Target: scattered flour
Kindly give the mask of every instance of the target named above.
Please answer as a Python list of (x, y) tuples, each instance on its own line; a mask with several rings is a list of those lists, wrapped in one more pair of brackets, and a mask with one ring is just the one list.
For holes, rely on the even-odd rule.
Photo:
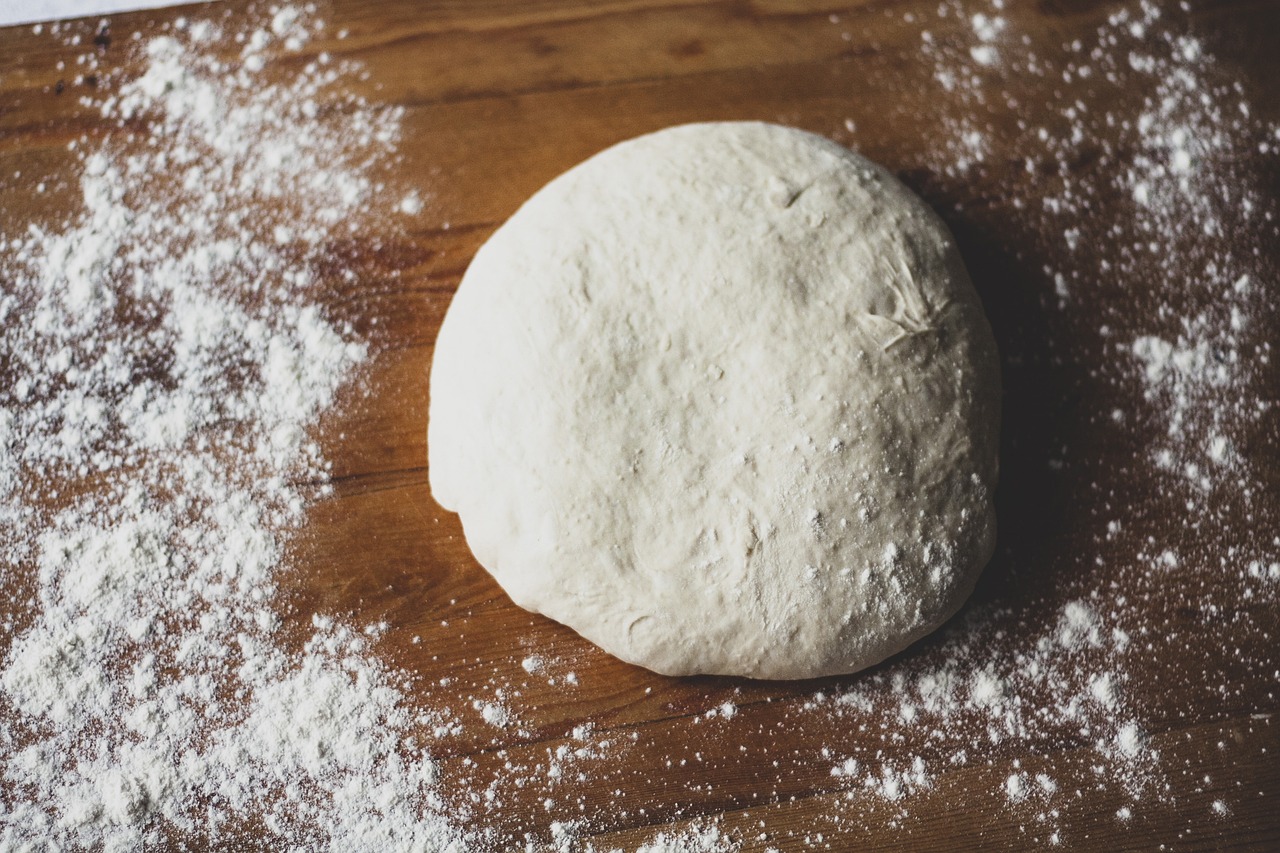
[[(7, 331), (0, 352), (9, 379), (0, 390), (5, 437), (0, 450), (3, 560), (31, 584), (9, 603), (31, 614), (11, 630), (0, 673), (7, 796), (0, 818), (0, 847), (27, 850), (26, 842), (114, 850), (154, 848), (172, 833), (212, 840), (265, 834), (284, 845), (318, 849), (382, 849), (392, 840), (425, 850), (468, 849), (475, 836), (439, 812), (435, 764), (424, 750), (405, 742), (400, 679), (366, 654), (369, 637), (318, 615), (300, 652), (284, 651), (273, 593), (288, 534), (302, 522), (308, 499), (324, 494), (327, 465), (310, 432), (367, 353), (352, 331), (310, 300), (325, 242), (368, 226), (377, 187), (368, 174), (394, 147), (400, 115), (348, 96), (342, 122), (317, 119), (319, 98), (354, 67), (315, 58), (287, 83), (269, 83), (254, 76), (275, 50), (298, 51), (320, 25), (301, 10), (287, 6), (262, 29), (230, 33), (209, 22), (181, 25), (144, 41), (145, 72), (89, 106), (120, 126), (119, 134), (76, 141), (83, 212), (62, 223), (5, 235), (0, 247), (6, 284), (0, 305)], [(244, 43), (243, 62), (229, 65), (201, 46), (226, 41)]]
[[(1133, 797), (1161, 787), (1157, 753), (1148, 746), (1138, 724), (1127, 717), (1118, 683), (1124, 679), (1122, 652), (1130, 640), (1123, 630), (1108, 628), (1093, 604), (1072, 600), (1061, 609), (1056, 623), (1024, 649), (992, 655), (1003, 646), (993, 642), (993, 622), (977, 616), (943, 647), (945, 658), (939, 667), (929, 667), (924, 660), (862, 680), (850, 690), (823, 696), (817, 706), (830, 707), (841, 719), (851, 722), (881, 709), (886, 691), (899, 719), (892, 726), (910, 725), (920, 754), (944, 755), (950, 767), (991, 761), (1011, 741), (1023, 755), (1037, 752), (1036, 744), (1051, 736), (1092, 744), (1101, 767)], [(920, 756), (909, 769), (895, 769), (876, 750), (850, 755), (832, 767), (831, 775), (849, 780), (853, 799), (858, 790), (894, 802), (931, 786), (932, 772)], [(1049, 822), (1058, 794), (1056, 781), (1048, 774), (1013, 773), (1002, 782), (1002, 790), (1011, 805), (1033, 799), (1042, 809), (1038, 817)], [(1023, 625), (1027, 637), (1036, 637), (1030, 624)]]
[[(740, 849), (739, 845), (724, 835), (714, 825), (702, 826), (696, 823), (684, 831), (659, 833), (653, 839), (634, 848), (634, 853), (732, 853)], [(580, 822), (556, 822), (551, 825), (552, 848), (559, 853), (624, 853), (619, 848), (600, 848), (581, 838), (583, 827)], [(537, 849), (531, 845), (525, 849), (531, 852)]]
[(738, 846), (722, 835), (719, 830), (712, 826), (705, 828), (695, 827), (691, 830), (681, 833), (661, 833), (651, 841), (638, 847), (635, 853), (726, 853), (738, 849)]
[(502, 705), (492, 702), (483, 702), (477, 699), (473, 705), (486, 723), (497, 728), (504, 728), (510, 723), (510, 711)]

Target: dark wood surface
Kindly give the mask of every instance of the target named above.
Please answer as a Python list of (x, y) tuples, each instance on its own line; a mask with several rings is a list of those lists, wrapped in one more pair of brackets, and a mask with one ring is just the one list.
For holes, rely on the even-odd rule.
[[(1100, 328), (1134, 336), (1160, 304), (1193, 310), (1197, 299), (1140, 270), (1073, 283), (1070, 306), (1058, 305), (1049, 269), (1093, 269), (1111, 250), (1108, 219), (1124, 215), (1124, 200), (1103, 197), (1079, 217), (1085, 245), (1073, 255), (1062, 244), (1063, 219), (1046, 216), (1034, 203), (1066, 181), (1124, 167), (1137, 153), (1099, 135), (1063, 178), (1044, 147), (1026, 144), (1038, 126), (1061, 127), (1060, 105), (1076, 93), (1095, 114), (1132, 114), (1139, 91), (996, 69), (985, 88), (941, 89), (920, 32), (961, 55), (976, 40), (966, 14), (992, 7), (966, 1), (941, 18), (937, 1), (575, 0), (325, 4), (326, 33), (277, 70), (323, 51), (362, 62), (371, 74), (346, 84), (372, 101), (406, 108), (394, 181), (421, 186), (429, 202), (405, 233), (335, 247), (366, 273), (356, 286), (329, 282), (325, 302), (376, 344), (364, 381), (322, 425), (337, 490), (313, 509), (279, 593), (300, 636), (317, 610), (390, 626), (375, 653), (417, 677), (416, 707), (461, 710), (502, 687), (517, 723), (502, 730), (476, 723), (437, 740), (443, 792), (520, 846), (526, 833), (546, 842), (551, 821), (587, 817), (586, 835), (600, 845), (634, 846), (660, 830), (711, 817), (746, 849), (1027, 849), (1047, 846), (1056, 831), (1065, 849), (1280, 850), (1280, 733), (1274, 720), (1280, 686), (1276, 595), (1240, 600), (1231, 561), (1238, 543), (1266, 544), (1280, 532), (1280, 428), (1273, 414), (1244, 429), (1251, 494), (1227, 487), (1188, 502), (1147, 452), (1164, 428), (1159, 407), (1143, 407)], [(892, 676), (937, 663), (948, 652), (937, 637), (864, 675), (802, 684), (664, 678), (613, 660), (563, 627), (516, 609), (468, 553), (457, 519), (432, 502), (426, 481), (426, 375), (440, 321), (469, 259), (496, 226), (551, 177), (611, 143), (678, 122), (750, 118), (791, 123), (854, 146), (899, 174), (952, 225), (998, 334), (1006, 384), (1000, 548), (973, 601), (949, 629), (964, 634), (967, 617), (986, 613), (992, 658), (1026, 646), (1070, 599), (1091, 598), (1138, 632), (1124, 661), (1126, 701), (1159, 755), (1163, 786), (1135, 798), (1091, 769), (1098, 763), (1089, 738), (1047, 726), (992, 746), (971, 719), (975, 746), (965, 766), (948, 765), (949, 751), (890, 713)], [(6, 217), (51, 217), (74, 204), (71, 190), (39, 198), (9, 175), (69, 169), (68, 140), (102, 131), (94, 112), (53, 93), (67, 49), (22, 27), (0, 30), (0, 185)], [(1219, 58), (1217, 71), (1241, 82), (1261, 126), (1280, 121), (1280, 3), (1227, 1), (1168, 7), (1168, 29), (1191, 31)], [(1073, 38), (1089, 39), (1122, 4), (1083, 0), (1008, 1), (1006, 35), (1054, 67)], [(889, 764), (927, 757), (933, 785), (897, 802), (847, 797), (822, 752), (876, 754)], [(523, 787), (505, 765), (536, 767), (588, 721), (603, 758), (585, 759), (551, 790), (542, 773)], [(1014, 770), (1051, 771), (1061, 791), (1051, 819), (1009, 804), (1002, 783)], [(250, 15), (243, 1), (113, 17), (116, 32), (149, 31), (181, 14)], [(862, 685), (878, 705), (860, 716), (805, 709), (819, 690), (830, 695)], [(1277, 158), (1253, 146), (1236, 151), (1270, 204), (1280, 197)], [(968, 121), (990, 141), (981, 164), (959, 171), (954, 136)], [(1275, 231), (1231, 229), (1215, 246), (1276, 255)], [(1142, 569), (1165, 546), (1188, 555), (1189, 568), (1165, 582)], [(1280, 377), (1272, 364), (1253, 383), (1261, 399), (1276, 400)], [(1280, 329), (1275, 296), (1261, 301), (1255, 328)], [(122, 46), (110, 57), (122, 80), (139, 67)], [(467, 802), (499, 778), (500, 808)], [(545, 674), (526, 674), (520, 661), (536, 652), (551, 661)], [(1264, 260), (1259, 285), (1276, 295), (1275, 264)], [(738, 707), (732, 719), (703, 717), (726, 700)], [(1132, 414), (1122, 426), (1108, 425), (1115, 408)], [(1105, 535), (1111, 520), (1123, 520), (1123, 536)]]

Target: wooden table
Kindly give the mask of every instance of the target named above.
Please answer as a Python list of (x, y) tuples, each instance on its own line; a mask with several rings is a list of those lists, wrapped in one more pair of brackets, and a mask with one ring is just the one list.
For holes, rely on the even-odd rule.
[[(1125, 114), (1128, 92), (1093, 81), (1004, 71), (948, 92), (935, 75), (943, 52), (963, 57), (976, 40), (972, 13), (997, 14), (989, 4), (938, 5), (937, 0), (477, 0), (432, 3), (339, 1), (321, 9), (327, 32), (284, 66), (323, 51), (364, 62), (370, 77), (348, 83), (371, 101), (406, 108), (396, 181), (421, 185), (429, 203), (406, 235), (336, 247), (367, 272), (356, 286), (330, 282), (326, 302), (376, 344), (364, 394), (353, 392), (322, 429), (337, 492), (314, 508), (280, 592), (298, 637), (317, 611), (390, 626), (375, 652), (419, 679), (418, 707), (461, 711), (501, 687), (516, 720), (504, 729), (476, 723), (436, 740), (444, 795), (521, 847), (526, 833), (546, 843), (551, 822), (585, 818), (584, 841), (632, 848), (660, 831), (711, 818), (746, 849), (1039, 849), (1057, 836), (1066, 849), (1280, 850), (1280, 731), (1273, 721), (1280, 694), (1280, 609), (1275, 596), (1238, 601), (1224, 578), (1240, 541), (1264, 544), (1280, 531), (1280, 420), (1271, 415), (1247, 429), (1252, 498), (1222, 488), (1189, 514), (1174, 482), (1150, 461), (1147, 448), (1163, 431), (1159, 409), (1143, 408), (1100, 329), (1133, 336), (1159, 305), (1193, 304), (1155, 274), (1072, 281), (1069, 302), (1056, 298), (1052, 271), (1091, 268), (1114, 249), (1105, 228), (1125, 203), (1105, 198), (1080, 219), (1084, 245), (1069, 251), (1057, 220), (1037, 209), (1065, 181), (1123, 168), (1139, 153), (1101, 135), (1059, 175), (1034, 130), (1061, 126), (1061, 107), (1078, 96), (1095, 113)], [(660, 677), (611, 659), (563, 627), (515, 608), (468, 553), (457, 519), (432, 502), (426, 481), (426, 375), (440, 321), (471, 256), (496, 226), (551, 177), (611, 143), (681, 121), (751, 118), (795, 124), (853, 146), (891, 168), (941, 212), (953, 228), (998, 333), (1006, 383), (1000, 551), (954, 630), (963, 635), (965, 614), (988, 613), (992, 658), (1024, 646), (1069, 600), (1090, 597), (1142, 629), (1126, 659), (1126, 701), (1159, 754), (1166, 787), (1133, 799), (1090, 769), (1096, 763), (1090, 739), (1065, 731), (988, 743), (975, 727), (968, 764), (954, 766), (893, 709), (893, 675), (911, 676), (947, 654), (937, 637), (864, 675), (799, 684)], [(0, 31), (0, 173), (58, 169), (68, 139), (96, 128), (94, 115), (55, 95), (59, 46), (23, 27)], [(1197, 2), (1187, 16), (1168, 3), (1165, 30), (1190, 30), (1219, 58), (1218, 71), (1241, 82), (1261, 124), (1280, 121), (1280, 5), (1268, 0)], [(1036, 52), (1051, 69), (1065, 63), (1064, 44), (1091, 37), (1122, 4), (1090, 0), (1009, 1), (1001, 37), (1008, 55)], [(932, 785), (897, 802), (857, 796), (830, 771), (842, 755), (877, 753), (889, 765), (928, 758)], [(1012, 772), (1051, 770), (1060, 790), (1052, 819), (1010, 804), (1003, 782)], [(1269, 294), (1256, 327), (1279, 329), (1274, 231), (1216, 236), (1214, 246), (1262, 247)], [(503, 771), (506, 765), (540, 767), (584, 723), (599, 757), (568, 763), (561, 780)], [(181, 14), (250, 15), (247, 1), (114, 16), (113, 32), (149, 31)], [(1280, 199), (1278, 158), (1254, 146), (1236, 151), (1270, 204)], [(859, 686), (876, 699), (872, 711), (837, 714), (808, 705)], [(1164, 582), (1143, 571), (1164, 546), (1187, 555), (1187, 566)], [(5, 184), (7, 216), (49, 209), (24, 184)], [(960, 169), (966, 127), (988, 140), (980, 161)], [(1280, 376), (1273, 364), (1254, 385), (1274, 404)], [(111, 56), (126, 77), (135, 60), (118, 44)], [(547, 668), (531, 675), (520, 663), (537, 653)], [(498, 807), (478, 797), (497, 778)], [(1115, 408), (1131, 414), (1122, 426), (1107, 426)], [(1123, 522), (1123, 535), (1107, 536), (1110, 521)], [(707, 716), (728, 701), (736, 714)]]

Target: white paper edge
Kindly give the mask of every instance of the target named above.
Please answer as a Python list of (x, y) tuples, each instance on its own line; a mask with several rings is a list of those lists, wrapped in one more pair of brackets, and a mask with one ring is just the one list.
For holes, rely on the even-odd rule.
[(0, 2), (0, 26), (23, 24), (48, 23), (56, 20), (85, 17), (145, 9), (152, 9), (180, 5), (172, 0), (10, 0), (10, 2)]

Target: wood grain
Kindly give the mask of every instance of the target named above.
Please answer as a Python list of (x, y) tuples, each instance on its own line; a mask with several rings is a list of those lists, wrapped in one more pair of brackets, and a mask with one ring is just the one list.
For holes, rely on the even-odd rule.
[[(1133, 387), (1115, 383), (1099, 328), (1152, 311), (1161, 282), (1143, 279), (1094, 281), (1068, 312), (1053, 310), (1046, 272), (1064, 262), (1061, 236), (1016, 204), (1064, 181), (1047, 159), (1028, 163), (1027, 134), (1062, 122), (1048, 104), (1072, 95), (1067, 85), (1015, 74), (999, 81), (1000, 104), (946, 95), (919, 46), (925, 24), (938, 44), (963, 46), (973, 39), (962, 15), (939, 16), (936, 0), (680, 0), (383, 2), (338, 1), (321, 8), (327, 34), (265, 72), (284, 74), (323, 51), (364, 63), (370, 75), (344, 83), (373, 102), (405, 107), (404, 132), (390, 184), (422, 187), (428, 207), (404, 229), (329, 248), (363, 272), (357, 285), (325, 281), (326, 306), (372, 340), (377, 355), (319, 432), (334, 469), (334, 495), (316, 504), (280, 585), (281, 609), (296, 641), (306, 636), (314, 611), (389, 625), (376, 653), (416, 678), (415, 707), (467, 712), (472, 701), (505, 690), (518, 720), (505, 730), (474, 723), (435, 740), (446, 797), (478, 824), (497, 826), (512, 846), (548, 841), (551, 821), (584, 818), (597, 845), (633, 848), (656, 833), (712, 816), (748, 850), (1019, 850), (1043, 847), (1056, 829), (1071, 850), (1280, 850), (1276, 643), (1280, 620), (1273, 601), (1238, 602), (1232, 614), (1205, 603), (1227, 532), (1170, 505), (1166, 484), (1143, 455), (1162, 425), (1141, 417), (1128, 430), (1100, 429), (1098, 420), (1114, 408), (1132, 409)], [(963, 767), (905, 723), (804, 711), (816, 691), (840, 692), (868, 676), (795, 684), (659, 677), (609, 658), (564, 627), (516, 609), (469, 555), (457, 519), (431, 501), (426, 476), (426, 376), (436, 332), (458, 281), (479, 244), (531, 193), (567, 167), (619, 140), (679, 122), (733, 118), (789, 122), (852, 145), (891, 168), (938, 209), (953, 228), (997, 331), (1006, 379), (1000, 550), (969, 609), (999, 607), (1009, 645), (1073, 599), (1128, 584), (1144, 542), (1157, 541), (1204, 557), (1192, 583), (1136, 588), (1125, 618), (1150, 630), (1138, 639), (1126, 690), (1167, 770), (1167, 789), (1133, 806), (1132, 820), (1116, 819), (1124, 794), (1096, 776), (1090, 739), (1069, 731), (981, 746)], [(16, 174), (70, 174), (69, 141), (108, 132), (76, 92), (130, 78), (140, 66), (122, 39), (106, 49), (111, 80), (81, 82), (55, 64), (74, 53), (23, 28), (0, 29), (0, 188), (8, 218), (51, 222), (75, 208), (74, 180), (38, 196)], [(1187, 24), (1243, 85), (1263, 122), (1280, 122), (1280, 5), (1262, 0), (1195, 3)], [(1051, 58), (1074, 38), (1088, 38), (1120, 5), (1099, 0), (1010, 2), (1003, 14), (1031, 49)], [(902, 804), (848, 797), (823, 753), (847, 754), (857, 745), (892, 763), (927, 756), (934, 784)], [(1242, 450), (1259, 464), (1252, 497), (1218, 495), (1239, 505), (1234, 531), (1270, 539), (1280, 528), (1280, 427), (1273, 417), (1257, 425)], [(1051, 771), (1066, 795), (1051, 821), (1009, 807), (1001, 785), (1014, 769)], [(612, 745), (555, 784), (516, 785), (510, 764), (541, 780), (552, 753), (584, 722)], [(938, 139), (945, 121), (977, 119), (996, 147), (963, 177), (941, 166)], [(231, 0), (211, 6), (114, 16), (113, 32), (154, 32), (183, 13), (250, 20), (249, 3)], [(1132, 115), (1134, 94), (1078, 83), (1095, 111)], [(870, 675), (941, 659), (943, 639), (933, 637)], [(1274, 200), (1280, 196), (1277, 161), (1255, 150), (1240, 150)], [(1085, 221), (1084, 253), (1101, 251), (1108, 223)], [(1108, 140), (1099, 138), (1066, 179), (1090, 173)], [(534, 652), (553, 660), (547, 673), (527, 674), (520, 662)], [(1109, 541), (1101, 532), (1122, 513), (1128, 535)], [(739, 709), (731, 720), (704, 715), (729, 700)], [(1259, 323), (1279, 327), (1274, 296)], [(492, 804), (482, 796), (493, 779), (504, 779)], [(1214, 816), (1210, 803), (1230, 801), (1230, 816)], [(1272, 403), (1280, 377), (1269, 370)]]

